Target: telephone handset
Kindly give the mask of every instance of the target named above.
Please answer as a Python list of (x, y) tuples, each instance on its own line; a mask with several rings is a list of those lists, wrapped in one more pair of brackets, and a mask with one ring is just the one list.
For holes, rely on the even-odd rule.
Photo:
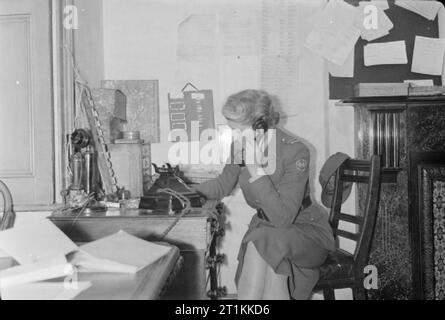
[[(252, 126), (252, 128), (255, 132), (257, 130), (262, 130), (265, 132), (267, 132), (268, 128), (268, 126), (267, 122), (264, 117), (260, 117), (256, 120), (255, 120)], [(241, 167), (245, 167), (245, 165), (244, 152), (242, 152), (242, 157), (241, 164), (237, 164)], [(244, 151), (244, 149), (243, 147), (242, 151)]]

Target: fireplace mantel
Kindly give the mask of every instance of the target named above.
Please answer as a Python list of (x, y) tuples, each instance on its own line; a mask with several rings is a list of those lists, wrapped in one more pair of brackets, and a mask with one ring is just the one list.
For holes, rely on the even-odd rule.
[[(373, 299), (438, 299), (440, 295), (434, 292), (431, 277), (434, 261), (431, 257), (426, 258), (424, 250), (431, 247), (432, 243), (425, 243), (429, 238), (424, 236), (426, 228), (432, 231), (430, 210), (420, 209), (419, 202), (425, 198), (425, 194), (421, 194), (420, 169), (413, 165), (412, 155), (422, 154), (423, 159), (429, 159), (429, 154), (436, 153), (434, 165), (445, 167), (445, 153), (439, 153), (445, 150), (445, 96), (403, 96), (399, 97), (373, 97), (345, 99), (338, 103), (337, 107), (354, 107), (355, 157), (365, 159), (374, 154), (381, 154), (383, 170), (380, 206), (370, 260), (379, 270), (380, 282), (379, 289), (368, 294)], [(359, 207), (363, 201), (364, 194), (358, 189)], [(424, 219), (427, 214), (430, 220)], [(424, 221), (429, 221), (426, 227)], [(445, 277), (445, 271), (440, 276)], [(442, 243), (445, 247), (445, 238)], [(425, 266), (427, 260), (429, 265)]]

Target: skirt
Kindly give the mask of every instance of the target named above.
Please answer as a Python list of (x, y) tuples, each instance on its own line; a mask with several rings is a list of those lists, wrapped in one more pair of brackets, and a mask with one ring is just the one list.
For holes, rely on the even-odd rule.
[(277, 274), (289, 276), (288, 283), (290, 297), (297, 300), (304, 300), (310, 298), (313, 289), (319, 278), (319, 267), (323, 264), (327, 257), (329, 251), (320, 244), (316, 240), (320, 233), (319, 227), (306, 223), (296, 223), (289, 227), (285, 228), (278, 228), (271, 225), (271, 224), (255, 215), (252, 219), (248, 230), (242, 240), (238, 256), (238, 265), (235, 277), (235, 282), (237, 286), (243, 267), (244, 255), (247, 247), (247, 243), (251, 241), (260, 255), (266, 262)]

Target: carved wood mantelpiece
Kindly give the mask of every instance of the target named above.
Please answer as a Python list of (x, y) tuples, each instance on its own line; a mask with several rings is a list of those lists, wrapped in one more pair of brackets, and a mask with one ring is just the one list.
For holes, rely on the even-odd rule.
[[(435, 259), (426, 249), (435, 245), (422, 229), (433, 230), (432, 220), (424, 219), (425, 215), (431, 216), (430, 212), (420, 205), (421, 190), (431, 190), (423, 188), (417, 178), (420, 173), (425, 177), (431, 176), (430, 171), (420, 171), (414, 164), (412, 155), (417, 152), (428, 155), (433, 152), (445, 151), (445, 96), (415, 97), (375, 97), (346, 99), (336, 105), (354, 107), (355, 121), (355, 158), (369, 159), (372, 154), (381, 154), (383, 164), (381, 196), (379, 211), (370, 261), (377, 266), (379, 273), (379, 289), (369, 293), (370, 299), (400, 299), (423, 298), (431, 299), (442, 295), (440, 287), (433, 285), (436, 281), (430, 276), (437, 268), (430, 263)], [(363, 194), (358, 190), (359, 207), (361, 206)], [(445, 165), (445, 156), (440, 156), (438, 161)], [(427, 260), (423, 254), (430, 254)]]

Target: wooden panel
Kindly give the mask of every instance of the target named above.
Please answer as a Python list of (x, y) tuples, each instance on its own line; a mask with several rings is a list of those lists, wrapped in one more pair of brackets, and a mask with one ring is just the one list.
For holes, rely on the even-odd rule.
[[(33, 125), (32, 88), (31, 61), (30, 16), (26, 15), (0, 16), (0, 41), (2, 48), (0, 55), (2, 70), (0, 78), (1, 97), (0, 112), (0, 131), (2, 156), (0, 158), (0, 176), (4, 178), (17, 177), (32, 177), (34, 173), (34, 146), (32, 137), (34, 130)], [(9, 140), (4, 137), (11, 137)]]
[[(87, 242), (96, 240), (122, 230), (139, 237), (151, 241), (157, 241), (162, 233), (173, 221), (175, 217), (162, 216), (152, 217), (148, 216), (146, 217), (105, 217), (101, 218), (89, 217), (82, 217), (73, 222), (73, 218), (51, 217), (50, 219), (75, 242)], [(194, 217), (183, 217), (170, 232), (163, 241), (173, 244), (182, 250), (193, 250), (206, 249), (207, 245), (206, 231), (207, 221), (207, 216), (198, 216)]]
[(49, 0), (1, 0), (0, 5), (0, 136), (0, 177), (8, 186), (11, 191), (15, 205), (47, 205), (54, 202), (54, 179), (52, 105), (51, 36), (51, 13)]
[(162, 297), (163, 300), (199, 300), (208, 299), (206, 289), (205, 254), (205, 250), (190, 251), (186, 250), (187, 251), (181, 251), (181, 255), (184, 259), (183, 266), (166, 292)]

